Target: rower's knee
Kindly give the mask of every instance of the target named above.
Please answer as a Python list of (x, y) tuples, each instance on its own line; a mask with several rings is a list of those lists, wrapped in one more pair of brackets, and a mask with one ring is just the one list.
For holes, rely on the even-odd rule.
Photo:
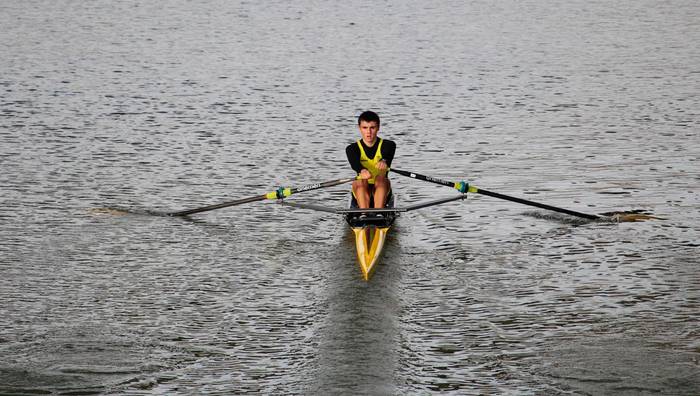
[(375, 188), (379, 188), (388, 190), (390, 186), (390, 184), (389, 180), (386, 176), (380, 175), (375, 178)]
[(365, 179), (359, 179), (353, 181), (352, 186), (353, 190), (357, 191), (365, 189), (364, 190), (368, 189), (369, 185), (368, 181)]

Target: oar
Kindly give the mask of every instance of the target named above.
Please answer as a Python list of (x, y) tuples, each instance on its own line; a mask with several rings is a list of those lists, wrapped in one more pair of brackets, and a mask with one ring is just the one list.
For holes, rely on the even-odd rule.
[(281, 187), (274, 191), (264, 194), (241, 199), (207, 206), (199, 208), (192, 209), (169, 213), (166, 215), (171, 216), (185, 216), (197, 213), (248, 203), (270, 199), (282, 199), (296, 193), (324, 188), (330, 187), (353, 181), (357, 178), (353, 177), (328, 181), (294, 188), (287, 188)]
[(531, 206), (566, 214), (591, 220), (600, 219), (601, 217), (595, 215), (583, 213), (523, 199), (502, 194), (478, 188), (463, 181), (457, 183), (415, 173), (391, 168), (390, 171), (404, 176), (454, 188), (463, 193), (469, 192), (476, 193)]

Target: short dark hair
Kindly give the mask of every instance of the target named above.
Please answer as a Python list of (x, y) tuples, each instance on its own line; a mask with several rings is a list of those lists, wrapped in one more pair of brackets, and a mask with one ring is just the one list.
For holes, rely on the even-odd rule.
[(362, 121), (369, 122), (376, 122), (379, 127), (380, 124), (380, 119), (377, 113), (376, 113), (372, 111), (363, 111), (358, 118), (358, 126)]

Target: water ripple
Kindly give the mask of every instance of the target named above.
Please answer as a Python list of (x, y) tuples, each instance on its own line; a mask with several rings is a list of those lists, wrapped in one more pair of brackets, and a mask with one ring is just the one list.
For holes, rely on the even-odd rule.
[[(650, 6), (644, 2), (541, 4), (534, 2), (454, 2), (442, 5), (392, 1), (379, 13), (366, 13), (358, 1), (340, 4), (200, 2), (174, 1), (165, 6), (132, 2), (40, 3), (9, 1), (1, 7), (0, 110), (0, 394), (415, 394), (438, 392), (461, 394), (698, 394), (700, 279), (696, 268), (699, 234), (698, 151), (697, 7), (690, 0)], [(351, 176), (342, 148), (357, 138), (355, 115), (368, 107), (382, 114), (382, 134), (398, 143), (396, 167), (586, 213), (643, 211), (659, 218), (639, 223), (582, 220), (476, 194), (461, 201), (403, 214), (393, 229), (373, 281), (360, 281), (351, 233), (338, 217), (261, 202), (177, 218), (154, 215), (253, 196), (278, 189)], [(396, 176), (391, 179), (402, 206), (457, 194), (453, 190)], [(289, 198), (336, 207), (347, 205), (347, 185)]]

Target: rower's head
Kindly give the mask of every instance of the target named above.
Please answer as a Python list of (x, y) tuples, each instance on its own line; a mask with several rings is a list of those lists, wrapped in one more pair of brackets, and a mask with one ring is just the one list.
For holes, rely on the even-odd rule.
[(358, 118), (358, 125), (362, 138), (362, 139), (367, 146), (373, 146), (376, 141), (377, 134), (379, 130), (380, 126), (380, 121), (379, 117), (375, 112), (369, 111), (364, 111)]

